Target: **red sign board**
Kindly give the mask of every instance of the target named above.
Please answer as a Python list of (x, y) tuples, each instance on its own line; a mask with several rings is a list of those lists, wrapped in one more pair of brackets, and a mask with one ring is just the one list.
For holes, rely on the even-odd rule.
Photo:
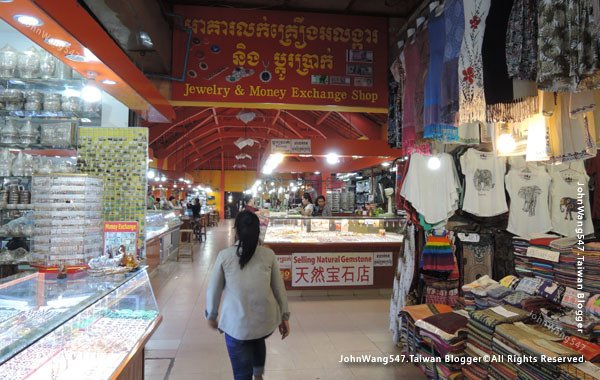
[[(344, 16), (294, 12), (261, 11), (189, 6), (175, 6), (175, 12), (184, 15), (184, 22), (193, 32), (184, 81), (173, 83), (172, 96), (175, 105), (240, 107), (379, 112), (387, 112), (387, 19), (374, 17)], [(186, 46), (181, 34), (174, 33), (173, 67), (183, 67)]]

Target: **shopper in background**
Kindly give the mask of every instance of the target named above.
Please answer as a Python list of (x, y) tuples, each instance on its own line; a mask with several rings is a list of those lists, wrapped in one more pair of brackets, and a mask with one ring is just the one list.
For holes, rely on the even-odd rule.
[(167, 201), (166, 204), (167, 209), (174, 209), (175, 207), (175, 203), (174, 205), (175, 198), (174, 196), (170, 196)]
[(193, 218), (195, 220), (200, 218), (201, 208), (199, 200), (199, 198), (195, 198), (194, 201), (193, 205), (191, 207)]
[(153, 192), (149, 191), (147, 197), (147, 209), (155, 209), (155, 198), (152, 193)]
[(306, 186), (305, 193), (309, 193), (311, 197), (312, 200), (316, 200), (318, 195), (312, 184), (313, 183), (307, 183)]
[[(225, 340), (233, 371), (235, 380), (259, 380), (263, 379), (266, 356), (266, 347), (265, 340), (278, 328), (283, 340), (290, 334), (289, 315), (286, 292), (274, 251), (259, 245), (259, 219), (253, 212), (245, 210), (237, 215), (234, 226), (237, 240), (234, 246), (221, 251), (216, 260), (207, 289), (207, 307), (205, 313), (209, 326), (225, 334)], [(218, 324), (219, 307), (223, 295), (220, 317)], [(223, 292), (226, 284), (227, 291)]]
[(260, 225), (260, 243), (264, 242), (264, 239), (266, 235), (266, 231), (268, 226), (270, 213), (269, 210), (265, 209), (262, 210), (254, 206), (254, 198), (250, 195), (245, 195), (244, 200), (245, 205), (244, 210), (251, 212), (257, 215), (259, 219)]
[(313, 214), (314, 206), (311, 195), (307, 192), (306, 191), (303, 195), (302, 200), (302, 206), (300, 209), (300, 214), (304, 216), (312, 216)]
[(332, 213), (330, 208), (326, 201), (325, 197), (323, 195), (319, 195), (317, 198), (317, 204), (315, 208), (314, 206), (313, 216), (332, 216)]
[(244, 210), (255, 213), (260, 210), (259, 209), (255, 207), (254, 198), (252, 195), (245, 195), (244, 198)]

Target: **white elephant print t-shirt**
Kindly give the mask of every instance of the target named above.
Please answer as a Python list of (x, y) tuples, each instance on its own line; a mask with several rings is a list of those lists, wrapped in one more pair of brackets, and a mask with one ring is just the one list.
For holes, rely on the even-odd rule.
[(511, 200), (510, 205), (509, 218), (507, 230), (512, 233), (521, 236), (527, 236), (533, 233), (544, 233), (550, 231), (552, 228), (549, 205), (549, 193), (551, 178), (544, 168), (531, 165), (524, 168), (512, 168), (505, 177), (506, 187)]
[(567, 237), (576, 237), (579, 233), (578, 228), (586, 235), (595, 233), (594, 231), (591, 215), (588, 186), (588, 181), (589, 177), (584, 173), (571, 169), (563, 169), (562, 171), (557, 170), (552, 173), (551, 198), (551, 212), (553, 231), (558, 233)]
[(463, 210), (475, 215), (483, 217), (489, 217), (499, 215), (508, 211), (504, 186), (504, 178), (506, 171), (506, 159), (489, 152), (482, 152), (472, 148), (460, 157), (462, 171), (465, 176), (465, 192), (464, 197)]

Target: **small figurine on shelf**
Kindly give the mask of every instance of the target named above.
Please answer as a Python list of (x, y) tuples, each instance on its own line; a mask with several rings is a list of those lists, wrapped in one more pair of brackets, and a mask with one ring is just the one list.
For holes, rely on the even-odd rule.
[(124, 245), (119, 246), (119, 255), (123, 255), (122, 262), (121, 260), (121, 265), (126, 267), (130, 269), (134, 269), (138, 267), (139, 267), (139, 261), (135, 258), (134, 254), (129, 254), (127, 253)]
[(60, 263), (57, 269), (58, 271), (57, 279), (66, 279), (67, 277), (67, 272), (66, 267), (64, 263)]

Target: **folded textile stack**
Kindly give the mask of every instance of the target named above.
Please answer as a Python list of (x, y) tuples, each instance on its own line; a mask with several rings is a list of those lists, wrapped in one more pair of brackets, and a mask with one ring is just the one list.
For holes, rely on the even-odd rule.
[(422, 345), (428, 345), (431, 350), (427, 350), (442, 360), (434, 365), (439, 379), (455, 379), (461, 375), (461, 365), (455, 361), (449, 362), (445, 361), (446, 355), (451, 355), (457, 357), (464, 356), (464, 352), (466, 345), (467, 326), (468, 320), (466, 312), (463, 311), (459, 312), (454, 312), (437, 314), (415, 322), (415, 326), (419, 328), (419, 333), (423, 341)]
[[(425, 344), (416, 327), (416, 322), (438, 314), (452, 312), (452, 308), (444, 304), (423, 304), (419, 305), (413, 305), (404, 307), (400, 313), (400, 323), (401, 339), (403, 351), (410, 355), (415, 355), (427, 358), (433, 357), (433, 353), (429, 346)], [(436, 371), (432, 360), (423, 360), (417, 365), (425, 375), (431, 378), (435, 376)]]
[(594, 363), (600, 362), (600, 345), (595, 344), (588, 341), (583, 340), (579, 338), (570, 336), (564, 339), (561, 343), (565, 346), (577, 352), (584, 357), (585, 360)]
[(515, 267), (516, 272), (520, 277), (525, 276), (532, 276), (533, 273), (529, 259), (527, 256), (527, 250), (530, 245), (529, 239), (524, 237), (515, 236), (512, 241), (514, 257)]
[(560, 256), (560, 251), (550, 247), (551, 241), (556, 240), (556, 237), (552, 238), (542, 238), (532, 239), (529, 241), (530, 245), (527, 249), (526, 255), (527, 255), (531, 270), (533, 276), (552, 281), (554, 280), (554, 265), (559, 262)]
[[(467, 345), (465, 351), (468, 356), (475, 357), (485, 357), (493, 354), (492, 346), (493, 344), (493, 337), (496, 327), (503, 324), (522, 321), (528, 318), (530, 314), (523, 310), (507, 305), (484, 310), (470, 311), (469, 316)], [(475, 364), (463, 367), (462, 371), (464, 376), (468, 379), (485, 379), (490, 375), (488, 365), (484, 363), (473, 363)]]
[(589, 341), (593, 340), (594, 336), (594, 330), (600, 323), (600, 318), (594, 315), (587, 313), (578, 316), (576, 309), (561, 307), (562, 308), (551, 310), (541, 308), (540, 313), (543, 318), (544, 325), (554, 331), (562, 331), (567, 335), (571, 335)]
[(564, 364), (560, 366), (561, 370), (561, 375), (559, 380), (595, 380), (600, 379), (600, 365), (587, 362), (582, 363), (572, 364)]
[[(493, 338), (493, 351), (495, 355), (515, 355), (523, 359), (522, 363), (506, 361), (499, 363), (491, 363), (489, 367), (490, 373), (495, 374), (494, 378), (521, 379), (554, 379), (559, 377), (562, 371), (557, 364), (542, 362), (539, 358), (543, 355), (550, 357), (566, 357), (579, 356), (577, 352), (561, 344), (561, 338), (544, 327), (537, 325), (527, 325), (521, 322), (517, 322), (513, 324), (504, 324), (497, 326)], [(533, 357), (539, 360), (525, 360)]]
[(578, 271), (582, 269), (583, 281), (582, 285), (585, 292), (600, 293), (600, 243), (596, 242), (588, 243), (582, 247), (577, 245), (577, 240), (572, 238), (566, 238), (553, 241), (551, 247), (560, 252), (560, 261), (554, 265), (555, 276), (555, 280), (568, 287), (577, 288), (578, 275)]
[(463, 285), (462, 288), (464, 295), (464, 302), (466, 310), (484, 309), (490, 307), (489, 302), (485, 299), (488, 295), (488, 291), (502, 286), (500, 284), (486, 275), (485, 275), (474, 281), (468, 284)]

